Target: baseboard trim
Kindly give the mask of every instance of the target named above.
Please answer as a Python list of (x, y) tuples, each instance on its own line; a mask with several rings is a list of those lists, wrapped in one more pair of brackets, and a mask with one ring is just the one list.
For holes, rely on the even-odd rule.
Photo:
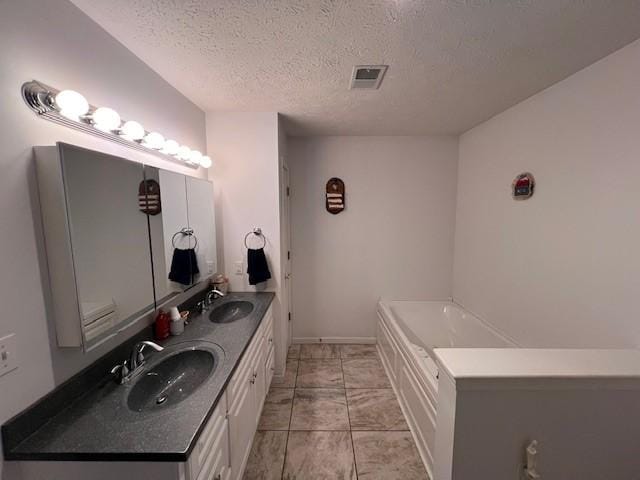
[(295, 344), (316, 343), (322, 343), (345, 344), (376, 344), (376, 337), (294, 337), (291, 342)]

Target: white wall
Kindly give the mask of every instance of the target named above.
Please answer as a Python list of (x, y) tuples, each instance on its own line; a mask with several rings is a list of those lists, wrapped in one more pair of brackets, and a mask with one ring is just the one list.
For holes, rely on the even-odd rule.
[[(253, 291), (266, 290), (276, 292), (277, 297), (273, 304), (277, 339), (283, 338), (284, 323), (281, 309), (280, 288), (281, 282), (279, 160), (278, 114), (273, 112), (260, 113), (242, 112), (208, 112), (206, 116), (208, 151), (214, 162), (214, 168), (210, 170), (210, 178), (214, 180), (216, 200), (217, 240), (220, 269), (229, 277), (231, 291)], [(256, 227), (261, 228), (267, 242), (265, 248), (272, 279), (257, 286), (249, 285), (246, 270), (246, 249), (244, 243), (245, 235)], [(286, 356), (286, 344), (276, 340), (276, 374), (282, 374)], [(242, 275), (235, 275), (235, 262), (242, 262)], [(250, 245), (260, 246), (261, 242), (254, 238), (249, 238)]]
[[(638, 92), (640, 73), (640, 41), (638, 41), (475, 128), (461, 136), (455, 251), (454, 298), (468, 308), (525, 346), (640, 347), (640, 327), (636, 304), (640, 282), (640, 204), (638, 182), (640, 175), (640, 96)], [(515, 202), (510, 197), (510, 184), (515, 175), (523, 171), (531, 171), (538, 181), (534, 198), (524, 202)]]
[[(105, 349), (100, 349), (91, 355), (84, 355), (74, 349), (61, 350), (49, 345), (55, 334), (46, 320), (41, 277), (47, 273), (39, 249), (41, 245), (39, 212), (34, 209), (35, 176), (31, 148), (35, 145), (52, 145), (57, 141), (64, 141), (187, 173), (191, 170), (140, 152), (106, 142), (39, 119), (25, 106), (20, 94), (21, 83), (34, 78), (56, 87), (76, 89), (86, 95), (92, 103), (110, 105), (127, 118), (135, 118), (147, 126), (203, 151), (205, 147), (204, 114), (70, 3), (63, 0), (21, 0), (0, 2), (0, 96), (2, 100), (0, 174), (0, 223), (3, 233), (0, 239), (0, 304), (5, 312), (0, 318), (0, 337), (15, 332), (19, 351), (19, 369), (0, 378), (0, 423), (4, 421), (52, 389), (54, 385), (89, 363)], [(10, 480), (14, 478), (0, 463), (0, 477)]]
[[(369, 339), (375, 337), (375, 306), (380, 295), (395, 299), (444, 299), (451, 296), (457, 160), (457, 140), (452, 137), (312, 137), (290, 139), (288, 147), (292, 192), (293, 339), (329, 337)], [(346, 210), (337, 215), (329, 214), (325, 208), (325, 184), (333, 176), (343, 178), (346, 188)]]

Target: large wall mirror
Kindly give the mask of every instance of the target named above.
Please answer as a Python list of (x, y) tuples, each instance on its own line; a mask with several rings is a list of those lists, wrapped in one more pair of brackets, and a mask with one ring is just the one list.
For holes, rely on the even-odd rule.
[(59, 346), (89, 349), (113, 336), (173, 297), (212, 275), (217, 269), (213, 199), (213, 186), (211, 182), (148, 166), (110, 155), (60, 143), (54, 147), (36, 147), (36, 155), (41, 207), (49, 267), (49, 280)]

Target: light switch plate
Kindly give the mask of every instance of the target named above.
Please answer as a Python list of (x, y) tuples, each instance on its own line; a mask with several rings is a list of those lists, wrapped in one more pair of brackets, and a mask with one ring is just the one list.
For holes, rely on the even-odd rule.
[(242, 275), (243, 273), (243, 262), (241, 261), (236, 261), (235, 263), (234, 261), (235, 274), (238, 275)]
[(2, 376), (18, 367), (17, 362), (16, 339), (15, 334), (11, 334), (4, 337), (0, 338), (0, 376)]

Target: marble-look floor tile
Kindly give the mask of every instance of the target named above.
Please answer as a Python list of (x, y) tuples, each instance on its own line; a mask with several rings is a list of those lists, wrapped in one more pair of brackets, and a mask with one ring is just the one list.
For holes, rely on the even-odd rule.
[(319, 388), (303, 389), (297, 388), (295, 392), (290, 430), (349, 430), (349, 420), (345, 390), (341, 389), (325, 389)]
[(354, 359), (346, 359), (342, 360), (345, 386), (348, 388), (390, 388), (389, 380), (379, 359), (375, 358), (356, 358)]
[(282, 477), (284, 461), (288, 432), (284, 431), (258, 431), (255, 435), (251, 451), (244, 474), (244, 480), (280, 480)]
[(333, 359), (340, 358), (340, 354), (339, 345), (333, 344), (302, 344), (300, 352), (300, 359)]
[(290, 432), (286, 456), (283, 479), (288, 480), (357, 480), (353, 457), (353, 448), (349, 432)]
[(341, 358), (345, 359), (350, 358), (356, 358), (371, 357), (378, 358), (377, 348), (375, 344), (346, 344), (344, 345), (340, 345), (340, 352)]
[(288, 359), (286, 362), (286, 367), (284, 376), (282, 378), (274, 377), (272, 383), (273, 386), (285, 388), (291, 388), (295, 387), (296, 380), (298, 369), (298, 360), (292, 359)]
[(300, 355), (301, 345), (299, 344), (293, 344), (289, 346), (288, 354), (288, 358), (295, 359), (299, 359)]
[(276, 388), (271, 388), (266, 398), (258, 427), (258, 430), (288, 430), (291, 414), (293, 400), (294, 390), (289, 388)]
[(350, 389), (346, 391), (351, 429), (354, 430), (408, 430), (408, 426), (405, 420), (399, 404), (392, 389)]
[(298, 373), (296, 383), (296, 387), (319, 388), (344, 387), (344, 382), (341, 363), (340, 359), (331, 359), (327, 360), (299, 360)]
[(429, 478), (419, 455), (410, 432), (352, 432), (358, 476), (359, 480), (424, 480)]

